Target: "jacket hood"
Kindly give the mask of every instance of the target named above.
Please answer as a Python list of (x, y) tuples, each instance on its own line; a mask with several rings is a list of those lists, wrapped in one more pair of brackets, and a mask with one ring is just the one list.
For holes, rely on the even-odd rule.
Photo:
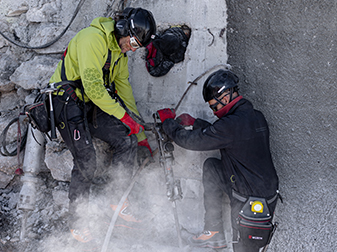
[(118, 48), (119, 48), (119, 46), (113, 32), (114, 32), (115, 22), (111, 17), (97, 17), (91, 22), (90, 26), (93, 27), (94, 27), (102, 31), (106, 36), (107, 41), (109, 46), (109, 49), (112, 50)]
[(114, 25), (115, 21), (110, 17), (106, 18), (107, 17), (97, 17), (91, 22), (90, 26), (96, 27), (97, 28), (101, 30), (106, 33), (114, 31)]

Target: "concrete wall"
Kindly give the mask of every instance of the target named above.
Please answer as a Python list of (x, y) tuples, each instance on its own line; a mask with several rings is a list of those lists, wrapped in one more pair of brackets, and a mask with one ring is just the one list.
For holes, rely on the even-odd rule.
[(337, 10), (335, 1), (273, 1), (227, 0), (228, 14), (228, 24), (227, 31), (229, 63), (241, 79), (241, 93), (252, 101), (257, 108), (264, 112), (270, 125), (272, 153), (280, 179), (280, 189), (284, 199), (284, 204), (279, 204), (276, 211), (276, 218), (281, 224), (268, 251), (333, 251), (337, 242), (336, 233), (336, 168), (336, 98), (337, 93), (335, 81), (336, 77), (336, 18)]
[[(145, 51), (139, 50), (130, 56), (130, 81), (133, 87), (137, 105), (146, 121), (153, 122), (152, 115), (156, 110), (167, 107), (174, 108), (191, 82), (200, 75), (217, 65), (222, 65), (222, 68), (227, 67), (227, 44), (226, 39), (227, 13), (225, 0), (208, 3), (201, 1), (134, 1), (131, 6), (142, 6), (151, 10), (155, 16), (159, 31), (165, 29), (170, 25), (185, 24), (192, 28), (192, 33), (186, 53), (184, 61), (175, 65), (168, 74), (162, 77), (152, 77), (147, 73), (143, 59)], [(174, 167), (175, 176), (181, 180), (184, 197), (182, 201), (178, 202), (178, 209), (181, 225), (190, 232), (202, 232), (204, 215), (203, 200), (203, 189), (201, 181), (203, 161), (209, 156), (219, 156), (218, 151), (204, 153), (185, 150), (176, 146), (174, 154), (176, 163)], [(205, 80), (210, 73), (208, 73), (191, 88), (177, 110), (177, 115), (184, 113), (189, 113), (194, 116), (206, 119), (211, 121), (216, 119), (211, 111), (202, 98), (202, 87)], [(148, 190), (149, 194), (157, 200), (161, 201), (164, 196), (162, 190), (159, 186), (156, 190)], [(158, 146), (152, 134), (148, 133), (148, 138), (153, 149)], [(224, 226), (226, 230), (230, 233), (229, 226)], [(174, 224), (172, 217), (170, 223)], [(157, 174), (157, 178), (162, 176)], [(169, 207), (167, 210), (170, 214)]]
[[(166, 76), (155, 78), (147, 73), (144, 60), (145, 50), (141, 49), (130, 55), (130, 78), (139, 109), (146, 121), (151, 121), (152, 113), (161, 108), (175, 106), (191, 81), (214, 65), (229, 63), (240, 78), (241, 94), (252, 101), (256, 108), (264, 113), (270, 125), (272, 154), (280, 179), (280, 189), (285, 201), (277, 206), (275, 220), (281, 223), (268, 251), (332, 251), (337, 239), (336, 232), (336, 171), (335, 156), (336, 122), (335, 80), (336, 54), (335, 36), (336, 20), (336, 3), (332, 1), (254, 1), (250, 0), (202, 1), (137, 0), (126, 4), (134, 7), (141, 6), (152, 11), (157, 21), (159, 29), (164, 29), (173, 24), (187, 24), (193, 29), (184, 62), (176, 64)], [(21, 76), (34, 78), (39, 71), (36, 63), (51, 61), (49, 73), (54, 69), (53, 63), (57, 61), (66, 44), (75, 32), (88, 25), (94, 17), (106, 15), (115, 2), (87, 0), (73, 24), (62, 40), (48, 49), (37, 51), (24, 50), (14, 46), (0, 38), (0, 53), (2, 62), (10, 62), (0, 66), (5, 75), (0, 75), (1, 89), (0, 105), (4, 103), (8, 92), (15, 92), (25, 98), (29, 92), (20, 90), (20, 85), (27, 84), (27, 79), (10, 77), (20, 65), (32, 66), (21, 69)], [(42, 44), (48, 41), (68, 23), (78, 1), (58, 1), (46, 7), (47, 2), (29, 1), (30, 13), (14, 17), (3, 17), (8, 11), (19, 9), (22, 3), (4, 0), (1, 11), (1, 30), (14, 30), (23, 41), (33, 41), (33, 45)], [(202, 153), (187, 151), (177, 147), (175, 151), (176, 162), (175, 175), (181, 179), (185, 198), (178, 204), (182, 225), (191, 232), (201, 231), (203, 223), (201, 168), (202, 162), (209, 156), (217, 156), (217, 152)], [(204, 77), (189, 92), (176, 113), (188, 112), (196, 117), (214, 120), (212, 113), (202, 100), (201, 92)], [(153, 206), (165, 198), (164, 180), (157, 164), (145, 170), (140, 181), (151, 186), (144, 192), (151, 193)], [(153, 135), (147, 132), (151, 146), (156, 147)], [(1, 129), (7, 124), (1, 114)], [(175, 238), (175, 230), (171, 224), (171, 237)], [(158, 224), (164, 215), (158, 214)], [(171, 215), (167, 222), (173, 224)], [(48, 15), (42, 15), (41, 8)], [(164, 202), (158, 206), (167, 207)], [(11, 86), (9, 91), (3, 87)], [(34, 33), (40, 30), (46, 33)], [(167, 234), (161, 230), (163, 237)], [(224, 226), (229, 233), (228, 225)], [(14, 157), (11, 162), (17, 162)]]

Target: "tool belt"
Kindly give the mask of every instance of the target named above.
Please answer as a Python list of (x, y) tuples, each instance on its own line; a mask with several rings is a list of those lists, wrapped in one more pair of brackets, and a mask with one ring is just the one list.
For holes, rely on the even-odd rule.
[(233, 190), (232, 191), (232, 197), (244, 203), (244, 205), (238, 214), (237, 221), (238, 237), (238, 241), (245, 243), (248, 243), (260, 248), (266, 246), (270, 241), (271, 236), (273, 232), (274, 226), (272, 222), (273, 215), (269, 209), (269, 205), (276, 201), (280, 197), (278, 192), (271, 198), (267, 200), (267, 199), (259, 197), (247, 196), (249, 197), (244, 196)]
[[(41, 90), (41, 91), (35, 99), (33, 103), (28, 105), (24, 106), (24, 114), (29, 118), (29, 122), (35, 130), (36, 128), (43, 133), (47, 133), (51, 130), (50, 107), (50, 103), (48, 95)], [(73, 84), (76, 82), (67, 81), (63, 81), (55, 84), (58, 87), (56, 91), (56, 95), (62, 96), (66, 99), (73, 99), (79, 106), (83, 106), (83, 102), (78, 98), (75, 92), (76, 85)], [(55, 116), (58, 117), (60, 111), (54, 111), (56, 112)]]
[(23, 111), (24, 109), (24, 113), (28, 118), (30, 123), (34, 129), (37, 129), (42, 132), (45, 133), (49, 132), (51, 129), (51, 125), (49, 113), (49, 100), (48, 95), (44, 94), (40, 94), (35, 98), (34, 103), (24, 106)]

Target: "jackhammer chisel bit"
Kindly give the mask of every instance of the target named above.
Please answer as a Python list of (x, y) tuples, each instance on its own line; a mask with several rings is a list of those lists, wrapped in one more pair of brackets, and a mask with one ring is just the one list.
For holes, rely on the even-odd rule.
[(181, 234), (181, 229), (179, 221), (176, 201), (181, 200), (183, 196), (180, 183), (180, 180), (176, 179), (175, 178), (173, 173), (174, 157), (173, 155), (174, 147), (167, 135), (163, 132), (161, 127), (161, 123), (157, 123), (156, 119), (157, 115), (153, 113), (154, 123), (154, 127), (153, 131), (155, 134), (157, 139), (160, 156), (160, 163), (164, 170), (167, 189), (167, 197), (172, 203), (176, 229), (178, 237), (178, 242), (180, 249), (183, 246)]

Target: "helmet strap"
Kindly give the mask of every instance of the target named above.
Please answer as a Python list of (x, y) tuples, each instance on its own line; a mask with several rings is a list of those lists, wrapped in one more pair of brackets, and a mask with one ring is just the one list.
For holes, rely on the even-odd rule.
[(224, 106), (226, 106), (226, 104), (224, 104), (221, 100), (216, 97), (213, 98), (219, 103)]
[(234, 98), (234, 100), (229, 103), (225, 106), (219, 110), (215, 112), (214, 111), (214, 115), (215, 115), (219, 118), (220, 118), (226, 115), (237, 102), (243, 98), (242, 96), (238, 96)]
[(234, 88), (230, 88), (230, 96), (229, 103), (232, 101), (233, 97), (233, 92)]

